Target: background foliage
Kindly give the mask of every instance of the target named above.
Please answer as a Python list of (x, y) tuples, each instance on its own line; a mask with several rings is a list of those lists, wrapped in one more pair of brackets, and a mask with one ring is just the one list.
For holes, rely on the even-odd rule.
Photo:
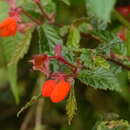
[[(128, 56), (130, 56), (130, 39), (129, 35), (130, 23), (114, 10), (119, 6), (130, 5), (129, 0), (124, 1), (122, 0), (79, 0), (40, 0), (45, 10), (48, 14), (55, 13), (56, 15), (56, 21), (53, 25), (46, 19), (43, 24), (30, 29), (23, 34), (18, 32), (15, 37), (0, 38), (0, 106), (1, 115), (0, 118), (0, 130), (70, 130), (130, 130), (130, 87), (130, 61)], [(79, 59), (83, 68), (78, 73), (70, 93), (67, 99), (58, 104), (52, 103), (49, 100), (39, 96), (41, 91), (41, 87), (45, 79), (44, 75), (36, 71), (32, 71), (32, 66), (29, 62), (32, 58), (33, 55), (45, 53), (51, 56), (54, 55), (54, 48), (56, 44), (61, 44), (63, 48), (62, 55), (72, 64), (76, 65)], [(21, 6), (35, 18), (37, 19), (41, 18), (40, 10), (32, 0), (17, 0), (17, 5)], [(5, 19), (8, 15), (9, 6), (5, 0), (0, 0), (0, 20)], [(70, 70), (64, 65), (58, 65), (56, 61), (53, 61), (52, 66), (52, 71), (62, 71), (68, 73)], [(126, 29), (127, 40), (123, 41), (116, 34), (122, 26)], [(31, 20), (22, 14), (22, 19), (27, 22)], [(17, 112), (19, 111), (19, 118), (17, 118)]]

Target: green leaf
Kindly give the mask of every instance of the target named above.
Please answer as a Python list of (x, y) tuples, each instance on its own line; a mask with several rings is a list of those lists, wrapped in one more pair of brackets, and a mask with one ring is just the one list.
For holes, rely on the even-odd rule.
[(117, 41), (121, 41), (122, 42), (114, 33), (110, 32), (105, 30), (106, 31), (102, 30), (94, 30), (90, 31), (87, 33), (91, 33), (89, 34), (96, 38), (100, 41), (102, 42), (106, 42), (106, 43), (111, 41), (112, 40), (116, 39)]
[[(9, 78), (9, 84), (10, 82), (12, 92), (15, 98), (17, 104), (19, 101), (19, 93), (17, 83), (17, 66), (16, 62), (13, 61), (14, 64), (10, 64), (9, 66), (10, 58), (11, 60), (14, 53), (15, 51), (16, 53), (16, 46), (18, 46), (19, 42), (23, 40), (25, 36), (26, 35), (23, 35), (19, 33), (16, 34), (16, 35), (12, 37), (2, 38), (0, 40), (0, 50), (2, 50), (1, 55), (5, 56), (4, 57), (5, 63), (7, 70)], [(19, 54), (19, 51), (17, 51), (17, 54)]]
[(32, 34), (32, 30), (28, 30), (30, 31), (27, 31), (23, 37), (19, 42), (20, 43), (17, 43), (15, 51), (13, 51), (13, 55), (11, 59), (10, 64), (17, 64), (21, 58), (23, 58), (26, 53), (27, 53), (29, 46), (31, 42)]
[(0, 86), (4, 85), (8, 80), (8, 74), (6, 68), (0, 68)]
[(112, 62), (110, 62), (110, 70), (115, 74), (117, 74), (122, 72), (122, 67)]
[(103, 58), (99, 56), (96, 56), (94, 59), (95, 65), (99, 67), (102, 67), (106, 69), (109, 69), (110, 67), (109, 63)]
[[(115, 37), (115, 39), (109, 41), (104, 43), (100, 44), (99, 45), (96, 49), (96, 52), (99, 53), (103, 53), (107, 55), (109, 55), (112, 51), (113, 49), (113, 52), (115, 48), (115, 51), (121, 54), (123, 52), (125, 54), (126, 54), (126, 50), (127, 51), (125, 47), (123, 46), (125, 45), (119, 45), (122, 44), (122, 41)], [(125, 52), (122, 51), (125, 50)]]
[(67, 5), (70, 6), (71, 5), (70, 0), (60, 0), (63, 2)]
[(106, 30), (107, 26), (108, 26), (108, 22), (98, 18), (94, 16), (89, 16), (89, 20), (91, 24), (93, 27), (93, 29), (98, 30)]
[(59, 32), (61, 36), (64, 36), (68, 33), (69, 29), (69, 25), (65, 25), (59, 29)]
[(68, 47), (73, 48), (79, 48), (80, 44), (79, 45), (80, 39), (80, 33), (78, 29), (77, 27), (76, 29), (76, 27), (72, 25), (70, 28), (70, 31), (67, 39), (67, 43), (66, 43)]
[(9, 66), (8, 65), (9, 62), (12, 57), (12, 55), (15, 50), (15, 48), (17, 44), (20, 40), (22, 36), (21, 34), (17, 33), (17, 35), (12, 37), (2, 38), (0, 40), (0, 50), (2, 50), (1, 55), (5, 56), (4, 57), (5, 63), (5, 67), (7, 68), (8, 76), (9, 84), (10, 82), (12, 92), (15, 98), (17, 104), (19, 101), (19, 93), (17, 83), (17, 76), (16, 72), (17, 74), (17, 69), (16, 64)]
[(56, 44), (62, 44), (63, 42), (59, 34), (58, 33), (58, 32), (53, 26), (48, 24), (44, 24), (42, 27), (46, 37), (48, 41), (49, 46), (53, 48)]
[(92, 68), (94, 67), (93, 59), (92, 58), (91, 53), (88, 49), (84, 49), (81, 54), (80, 57), (81, 62), (83, 63), (85, 67)]
[(84, 23), (80, 23), (78, 26), (79, 31), (83, 33), (87, 33), (93, 28), (91, 24), (86, 22), (82, 22)]
[(66, 113), (68, 117), (68, 124), (70, 125), (73, 118), (76, 113), (77, 107), (77, 105), (75, 96), (74, 87), (72, 87), (70, 93), (69, 98), (67, 100), (66, 109)]
[(112, 51), (123, 56), (127, 56), (127, 49), (126, 44), (122, 42), (123, 43), (118, 44), (115, 44), (112, 49)]
[(5, 38), (1, 38), (0, 41), (0, 49), (4, 51), (0, 52), (3, 54), (1, 55), (4, 55), (6, 63), (7, 65), (12, 57), (14, 50), (15, 52), (16, 46), (23, 37), (25, 35), (20, 35), (22, 34), (18, 33), (14, 36)]
[[(36, 13), (40, 13), (40, 9), (38, 9), (38, 7), (36, 3), (32, 0), (20, 0), (16, 1), (18, 6), (20, 6), (24, 7), (25, 10), (31, 12), (33, 12), (34, 15), (34, 11)], [(56, 7), (55, 3), (51, 0), (41, 0), (41, 3), (45, 11), (45, 12), (50, 13), (55, 13), (56, 11)]]
[(54, 0), (41, 0), (42, 3), (44, 7), (42, 7), (46, 9), (44, 10), (48, 13), (55, 13), (56, 11), (56, 4), (52, 1)]
[(106, 89), (119, 91), (121, 90), (120, 87), (119, 83), (114, 74), (110, 71), (106, 69), (99, 67), (96, 68), (92, 70), (82, 70), (79, 74), (78, 79), (85, 84), (93, 87), (98, 89), (102, 89), (106, 90)]
[(130, 36), (129, 38), (130, 34), (130, 31), (128, 30), (127, 29), (126, 40), (127, 51), (127, 55), (130, 56)]
[(3, 1), (5, 0), (1, 1), (0, 2), (0, 20), (3, 20), (8, 17), (8, 10), (9, 12), (8, 7), (9, 9), (7, 2), (8, 1)]
[(46, 37), (45, 36), (44, 31), (43, 33), (43, 29), (44, 28), (40, 27), (38, 29), (37, 27), (38, 39), (37, 37), (38, 41), (38, 49), (40, 54), (43, 53), (45, 53), (49, 51), (49, 46), (47, 42), (48, 42)]
[(109, 20), (110, 22), (110, 17), (112, 9), (113, 9), (116, 2), (116, 0), (86, 0), (86, 3), (89, 14), (94, 16), (98, 18), (108, 22)]
[(37, 95), (39, 96), (33, 96), (30, 101), (25, 104), (25, 106), (21, 108), (17, 114), (17, 117), (19, 117), (21, 113), (29, 107), (33, 105), (35, 103), (40, 99), (41, 95)]
[(17, 65), (15, 64), (13, 65), (7, 66), (8, 74), (9, 81), (11, 86), (11, 89), (17, 104), (19, 103), (19, 92), (17, 84)]

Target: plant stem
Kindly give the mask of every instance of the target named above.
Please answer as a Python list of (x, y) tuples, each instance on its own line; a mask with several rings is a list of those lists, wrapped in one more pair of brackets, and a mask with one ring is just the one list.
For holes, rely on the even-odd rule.
[(33, 107), (31, 108), (30, 108), (26, 116), (25, 117), (25, 118), (21, 126), (20, 130), (24, 130), (28, 129), (28, 126), (31, 121), (31, 119), (32, 119), (34, 115), (33, 115), (35, 108)]
[(40, 10), (41, 10), (42, 16), (48, 18), (46, 19), (50, 20), (50, 18), (46, 13), (44, 10), (44, 9), (41, 3), (39, 2), (36, 3)]
[(125, 69), (130, 71), (130, 67), (126, 65), (119, 61), (119, 59), (115, 56), (117, 55), (112, 54), (112, 56), (102, 56), (103, 58), (109, 61), (113, 62), (118, 65), (124, 68)]
[(115, 17), (117, 19), (130, 30), (130, 23), (122, 16), (115, 10), (113, 10), (113, 14)]
[(21, 7), (21, 12), (26, 16), (32, 20), (33, 22), (37, 24), (37, 25), (42, 24), (42, 22), (33, 18), (29, 13), (22, 8)]
[(50, 56), (49, 58), (58, 60), (58, 61), (62, 62), (62, 63), (67, 65), (73, 69), (71, 70), (75, 73), (77, 69), (77, 66), (74, 65), (65, 60), (63, 57), (59, 56)]
[(44, 99), (40, 99), (38, 102), (36, 109), (36, 113), (35, 126), (34, 130), (43, 130), (42, 117), (43, 117), (42, 113), (43, 111)]

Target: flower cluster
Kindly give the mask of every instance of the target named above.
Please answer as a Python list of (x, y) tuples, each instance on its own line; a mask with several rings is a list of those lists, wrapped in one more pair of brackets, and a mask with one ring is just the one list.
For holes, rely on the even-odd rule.
[(66, 79), (62, 78), (61, 79), (57, 81), (58, 80), (48, 80), (43, 84), (42, 89), (42, 96), (46, 97), (50, 97), (51, 101), (56, 103), (61, 101), (65, 99), (65, 98), (68, 94), (69, 90), (70, 92), (71, 84), (68, 82), (64, 80)]
[[(42, 88), (42, 96), (44, 97), (48, 97), (52, 100), (51, 101), (56, 103), (61, 101), (65, 99), (67, 96), (70, 90), (72, 85), (71, 86), (71, 81), (73, 81), (74, 75), (75, 73), (76, 75), (76, 69), (77, 67), (71, 64), (67, 61), (64, 58), (61, 54), (61, 45), (56, 45), (54, 51), (55, 49), (55, 56), (49, 56), (45, 54), (44, 54), (33, 56), (33, 59), (31, 61), (33, 64), (33, 70), (38, 70), (44, 74), (46, 76), (47, 80), (43, 83)], [(51, 60), (54, 59), (60, 62), (61, 63), (66, 64), (72, 70), (72, 74), (67, 74), (64, 72), (51, 72), (50, 68)]]
[[(49, 14), (44, 11), (44, 7), (42, 5), (41, 0), (32, 0), (38, 7), (39, 8), (41, 13), (40, 15), (44, 17), (43, 18), (42, 20), (40, 19), (33, 18), (33, 16), (27, 11), (22, 8), (24, 7), (18, 7), (16, 3), (16, 0), (6, 0), (8, 5), (9, 5), (9, 9), (8, 16), (7, 18), (0, 22), (0, 37), (6, 37), (13, 36), (17, 33), (16, 32), (24, 33), (30, 28), (38, 26), (44, 23), (43, 20), (43, 19), (47, 19), (49, 24), (50, 22), (51, 24), (55, 22), (55, 14), (53, 13)], [(21, 14), (25, 15), (27, 17), (31, 20), (30, 22), (26, 22), (26, 21), (22, 19)]]

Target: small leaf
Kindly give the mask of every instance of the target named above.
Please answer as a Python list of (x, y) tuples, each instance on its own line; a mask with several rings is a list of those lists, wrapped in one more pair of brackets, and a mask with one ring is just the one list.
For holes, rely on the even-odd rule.
[(90, 35), (93, 35), (91, 36), (98, 38), (96, 39), (100, 39), (98, 40), (106, 43), (112, 41), (110, 40), (122, 41), (113, 33), (108, 31), (100, 30), (96, 31), (98, 30), (91, 30), (93, 31), (89, 31)]
[(17, 114), (17, 117), (19, 117), (21, 113), (29, 107), (31, 106), (38, 101), (41, 96), (42, 95), (37, 95), (39, 96), (33, 96), (29, 102), (27, 102), (27, 104), (23, 107), (21, 108)]
[(57, 30), (51, 25), (47, 24), (44, 24), (42, 27), (44, 34), (48, 42), (49, 43), (44, 43), (44, 45), (47, 44), (49, 44), (45, 46), (49, 46), (49, 50), (52, 51), (53, 50), (55, 45), (58, 44), (62, 44), (63, 43), (62, 39), (59, 34)]
[(109, 63), (103, 58), (99, 56), (96, 56), (94, 59), (95, 65), (99, 67), (102, 67), (106, 69), (109, 69), (110, 67)]
[(15, 50), (11, 59), (10, 64), (17, 64), (20, 59), (24, 57), (24, 56), (27, 52), (31, 41), (32, 35), (32, 30), (27, 31), (26, 33), (20, 41), (20, 43), (17, 43), (16, 48), (16, 50)]
[(106, 69), (99, 67), (96, 68), (92, 70), (82, 70), (79, 75), (78, 78), (80, 81), (87, 85), (89, 85), (93, 87), (98, 89), (102, 89), (106, 90), (107, 89), (112, 90), (121, 91), (119, 83), (114, 74), (110, 71)]
[(69, 97), (67, 100), (66, 109), (66, 113), (68, 117), (68, 121), (69, 125), (70, 125), (73, 118), (76, 113), (77, 107), (76, 99), (75, 96), (74, 92), (74, 88), (72, 86)]
[(59, 29), (59, 32), (61, 36), (65, 36), (68, 32), (69, 30), (69, 26), (67, 25), (65, 25)]
[(77, 27), (76, 29), (76, 27), (72, 25), (70, 28), (70, 31), (67, 39), (67, 43), (66, 43), (68, 47), (73, 48), (79, 48), (80, 44), (79, 46), (80, 38), (80, 33), (78, 29)]
[(41, 0), (41, 4), (42, 3), (44, 7), (46, 12), (50, 14), (51, 13), (55, 13), (56, 11), (56, 5), (54, 1), (52, 0)]
[(84, 49), (81, 54), (80, 57), (81, 62), (83, 63), (85, 67), (92, 68), (94, 67), (93, 59), (92, 58), (91, 53), (88, 49)]
[(112, 49), (112, 51), (123, 56), (127, 56), (127, 49), (126, 44), (124, 44), (123, 42), (119, 44), (115, 44)]
[(49, 40), (47, 41), (54, 43), (52, 44), (62, 43), (63, 42), (60, 36), (59, 35), (57, 30), (52, 26), (48, 24), (45, 24), (42, 26), (47, 39)]

